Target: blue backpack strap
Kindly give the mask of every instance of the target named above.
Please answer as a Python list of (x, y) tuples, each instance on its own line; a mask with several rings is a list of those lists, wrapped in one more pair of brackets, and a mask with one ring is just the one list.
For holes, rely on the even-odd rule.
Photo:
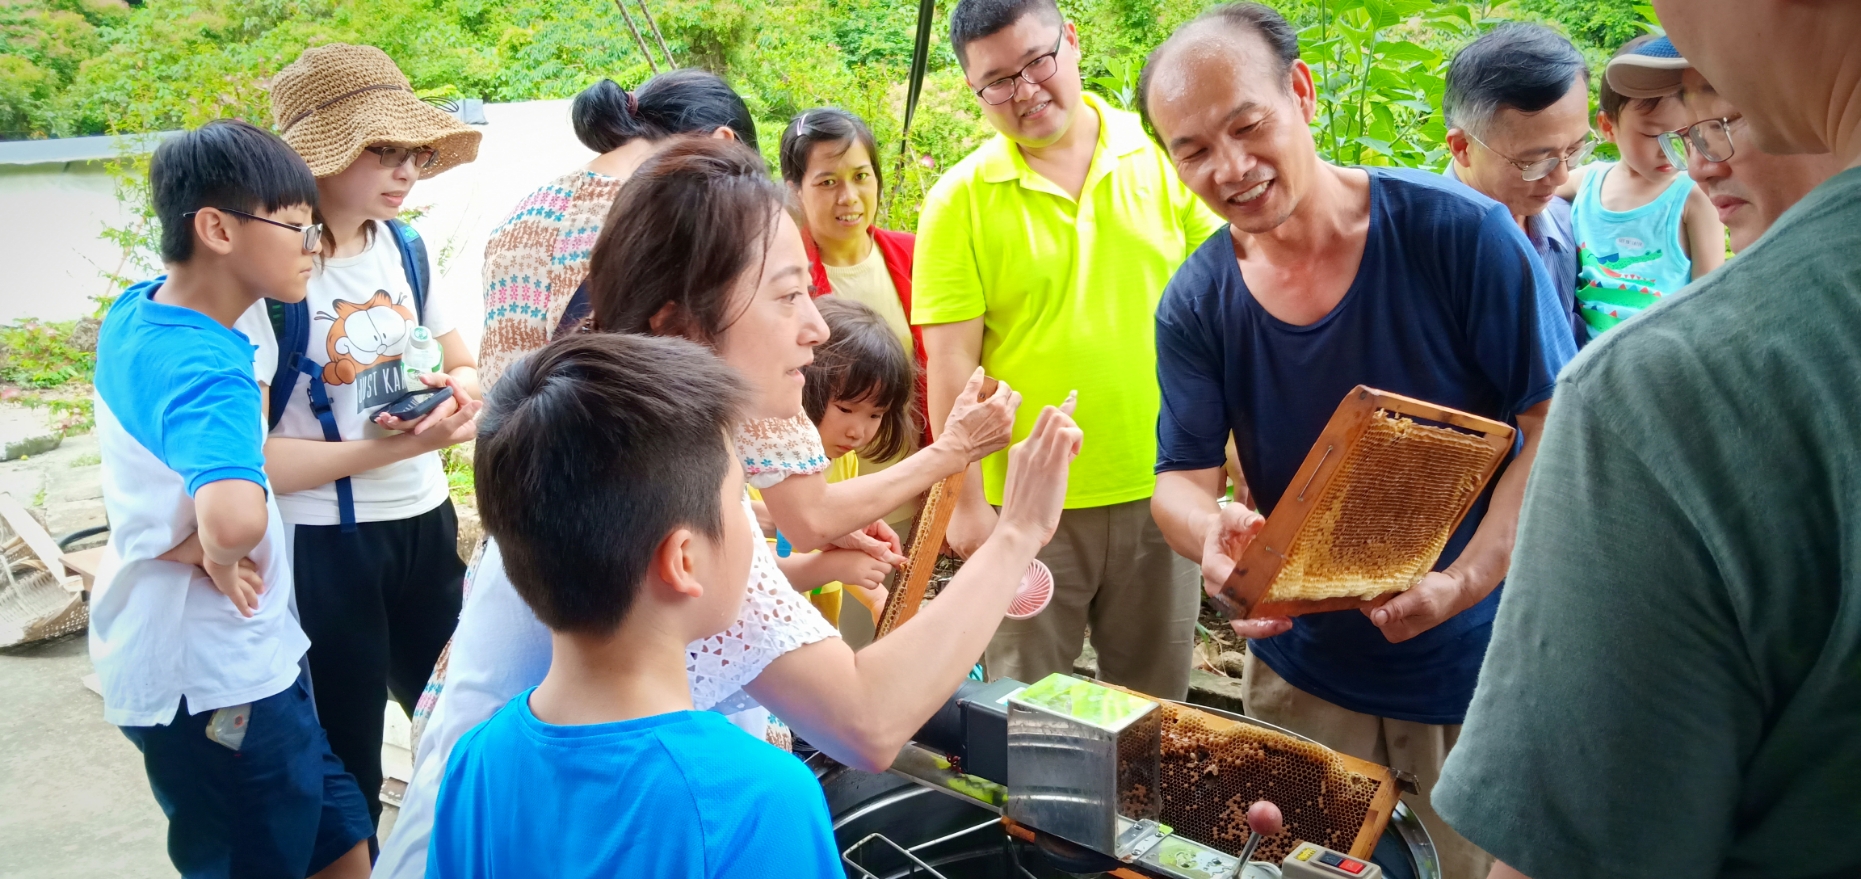
[(269, 385), (270, 389), (268, 420), (268, 430), (275, 429), (284, 414), (298, 374), (297, 360), (307, 352), (310, 318), (307, 301), (288, 303), (267, 299), (266, 305), (277, 345), (278, 357)]
[(592, 312), (592, 305), (585, 279), (575, 290), (567, 304), (561, 317), (550, 338), (560, 338), (568, 334)]
[[(316, 417), (328, 442), (340, 442), (342, 438), (333, 413), (332, 405), (321, 375), (322, 369), (314, 361), (300, 354), (294, 357), (294, 370), (309, 377), (308, 388), (311, 410)], [(353, 532), (357, 529), (351, 477), (343, 477), (335, 480), (341, 528), (342, 532)]]
[(421, 236), (409, 225), (398, 220), (390, 220), (386, 223), (392, 232), (415, 301), (417, 320), (424, 325), (424, 306), (430, 290), (430, 265), (428, 251)]

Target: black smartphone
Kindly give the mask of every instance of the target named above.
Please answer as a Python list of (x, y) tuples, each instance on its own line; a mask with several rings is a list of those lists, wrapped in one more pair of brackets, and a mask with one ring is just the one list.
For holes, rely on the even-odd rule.
[(441, 403), (454, 395), (451, 387), (440, 387), (408, 392), (379, 411), (378, 415), (386, 415), (405, 421), (415, 420), (429, 413)]

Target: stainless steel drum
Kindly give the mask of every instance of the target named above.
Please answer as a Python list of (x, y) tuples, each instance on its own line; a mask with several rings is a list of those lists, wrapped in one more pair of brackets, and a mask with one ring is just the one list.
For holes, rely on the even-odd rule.
[(863, 879), (868, 875), (889, 879), (928, 879), (933, 875), (912, 862), (913, 857), (948, 879), (1022, 879), (1030, 874), (1038, 879), (1063, 879), (1070, 874), (1053, 869), (1036, 849), (1009, 838), (1000, 825), (1000, 814), (984, 805), (948, 795), (897, 775), (868, 773), (836, 765), (820, 776), (832, 818), (837, 846), (857, 866), (846, 869), (850, 879)]

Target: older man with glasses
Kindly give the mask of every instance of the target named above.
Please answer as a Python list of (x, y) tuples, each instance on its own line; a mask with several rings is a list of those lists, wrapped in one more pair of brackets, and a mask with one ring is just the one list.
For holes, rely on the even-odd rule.
[[(1501, 859), (1493, 879), (1626, 879), (1630, 877), (1853, 877), (1861, 874), (1856, 795), (1861, 788), (1861, 457), (1854, 452), (1861, 419), (1852, 391), (1861, 381), (1861, 3), (1770, 0), (1655, 0), (1677, 51), (1672, 59), (1694, 121), (1678, 139), (1691, 169), (1745, 178), (1739, 207), (1728, 189), (1703, 182), (1747, 248), (1730, 262), (1610, 333), (1562, 373), (1520, 521), (1513, 570), (1462, 737), (1439, 782), (1438, 808), (1456, 829)], [(1766, 152), (1837, 172), (1803, 195), (1803, 181), (1762, 180)]]
[[(1174, 556), (1150, 514), (1159, 396), (1155, 375), (1154, 311), (1171, 274), (1190, 251), (1220, 229), (1220, 221), (1184, 187), (1137, 118), (1082, 90), (1079, 37), (1052, 0), (961, 0), (951, 12), (951, 43), (981, 112), (1000, 134), (949, 170), (927, 196), (917, 238), (911, 320), (925, 327), (931, 425), (939, 425), (977, 365), (1021, 391), (1028, 403), (1015, 434), (1025, 435), (1042, 403), (1056, 404), (1078, 389), (1077, 419), (1089, 439), (1072, 467), (1064, 516), (1055, 537), (1039, 556), (1055, 576), (1055, 596), (1046, 611), (1030, 620), (1005, 622), (985, 656), (989, 674), (1032, 681), (1052, 672), (1071, 672), (1089, 624), (1102, 678), (1158, 696), (1180, 698), (1186, 693), (1199, 597), (1190, 565)], [(978, 546), (995, 523), (991, 504), (1002, 503), (1005, 452), (972, 467), (948, 531), (950, 546), (962, 554)]]
[(1634, 52), (1612, 59), (1606, 73), (1613, 88), (1628, 97), (1661, 97), (1678, 93), (1694, 123), (1659, 138), (1663, 150), (1672, 165), (1687, 172), (1708, 196), (1728, 230), (1732, 250), (1740, 253), (1757, 241), (1781, 215), (1817, 186), (1840, 171), (1843, 163), (1831, 153), (1776, 155), (1759, 150), (1751, 142), (1742, 111), (1717, 91), (1663, 35)]
[(1592, 154), (1598, 142), (1590, 128), (1588, 97), (1589, 73), (1581, 53), (1565, 38), (1542, 25), (1510, 24), (1495, 28), (1460, 50), (1450, 63), (1443, 100), (1451, 162), (1446, 174), (1507, 206), (1553, 280), (1577, 345), (1583, 345), (1588, 335), (1575, 298), (1579, 265), (1570, 204), (1555, 194), (1573, 170)]

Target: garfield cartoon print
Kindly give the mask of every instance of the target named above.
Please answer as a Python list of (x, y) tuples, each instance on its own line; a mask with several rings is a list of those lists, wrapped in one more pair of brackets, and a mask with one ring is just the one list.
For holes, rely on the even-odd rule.
[(322, 371), (322, 380), (329, 386), (354, 385), (357, 412), (365, 411), (391, 402), (403, 392), (401, 361), (411, 329), (418, 322), (412, 309), (387, 291), (377, 289), (371, 297), (360, 303), (339, 299), (331, 300), (335, 312), (318, 311), (312, 316), (319, 328), (327, 322), (325, 348), (328, 360)]

